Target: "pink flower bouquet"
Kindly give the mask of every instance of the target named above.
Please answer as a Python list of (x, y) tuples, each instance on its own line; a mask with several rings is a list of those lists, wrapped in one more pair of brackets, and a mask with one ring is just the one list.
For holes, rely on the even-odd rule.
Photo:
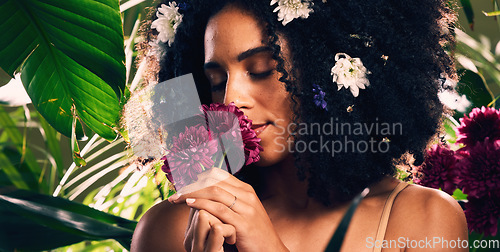
[(241, 169), (243, 165), (248, 165), (260, 160), (259, 152), (263, 150), (259, 143), (260, 141), (253, 129), (251, 129), (252, 123), (248, 117), (232, 103), (228, 105), (214, 103), (216, 104), (202, 105), (202, 114), (194, 120), (197, 122), (194, 126), (184, 126), (185, 130), (177, 135), (172, 136), (167, 153), (162, 159), (164, 163), (161, 169), (165, 172), (168, 179), (174, 186), (177, 191), (197, 181), (200, 175), (206, 171), (216, 168), (226, 171), (232, 174), (236, 173)]

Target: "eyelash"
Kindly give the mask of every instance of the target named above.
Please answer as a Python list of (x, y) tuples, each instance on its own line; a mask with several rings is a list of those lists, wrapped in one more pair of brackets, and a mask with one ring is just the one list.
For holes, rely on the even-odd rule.
[[(259, 80), (269, 77), (274, 72), (274, 68), (270, 70), (262, 73), (249, 73), (249, 74), (252, 79)], [(223, 91), (225, 90), (226, 82), (227, 81), (224, 81), (220, 83), (211, 87), (211, 92), (216, 92)]]
[(262, 79), (268, 77), (273, 73), (274, 69), (271, 69), (271, 70), (261, 73), (250, 73), (250, 76), (253, 78), (258, 79)]
[(211, 92), (214, 92), (225, 91), (225, 85), (226, 87), (225, 83), (227, 82), (223, 81), (225, 82), (222, 82), (216, 85), (213, 85), (211, 88)]

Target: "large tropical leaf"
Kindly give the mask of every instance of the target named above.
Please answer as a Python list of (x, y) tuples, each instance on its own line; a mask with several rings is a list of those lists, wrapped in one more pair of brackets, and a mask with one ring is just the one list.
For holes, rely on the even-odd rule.
[[(119, 100), (125, 84), (124, 45), (121, 19), (117, 0), (0, 0), (0, 33), (3, 37), (0, 41), (0, 67), (11, 76), (20, 69), (22, 82), (38, 111), (58, 131), (69, 137), (72, 131), (72, 107), (76, 107), (76, 115), (92, 130), (108, 140), (113, 140), (117, 134), (115, 130), (120, 111)], [(82, 126), (79, 122), (77, 128), (77, 136), (81, 138), (84, 134)]]
[(1, 191), (8, 189), (0, 187), (0, 230), (0, 250), (12, 251), (16, 250), (48, 250), (86, 240), (93, 240), (114, 239), (120, 242), (124, 247), (129, 248), (131, 239), (136, 222), (102, 212), (81, 204), (67, 200), (22, 190), (17, 190), (5, 193)]

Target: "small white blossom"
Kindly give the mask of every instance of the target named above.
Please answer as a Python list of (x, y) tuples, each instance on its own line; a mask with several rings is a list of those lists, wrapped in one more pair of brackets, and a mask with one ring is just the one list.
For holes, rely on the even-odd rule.
[(152, 29), (156, 29), (158, 32), (158, 40), (164, 43), (168, 43), (170, 47), (174, 40), (177, 29), (182, 20), (183, 15), (178, 12), (179, 8), (175, 2), (170, 2), (168, 6), (163, 3), (156, 13), (158, 19), (152, 22), (151, 27)]
[(453, 91), (447, 90), (443, 90), (438, 93), (438, 96), (442, 104), (446, 106), (451, 109), (456, 110), (462, 113), (466, 111), (467, 109), (471, 104), (471, 102), (467, 99), (465, 95), (461, 95), (461, 96), (457, 93)]
[(331, 70), (331, 74), (333, 77), (333, 82), (336, 82), (339, 90), (343, 87), (351, 91), (354, 97), (357, 97), (359, 93), (359, 89), (364, 89), (371, 84), (369, 82), (366, 75), (371, 73), (366, 68), (363, 64), (360, 58), (352, 58), (348, 55), (344, 53), (337, 53), (335, 56), (335, 60), (336, 62), (334, 66)]
[(282, 21), (283, 27), (294, 19), (299, 17), (304, 19), (309, 17), (309, 14), (313, 12), (313, 9), (311, 8), (312, 4), (309, 0), (302, 2), (302, 0), (272, 0), (270, 4), (271, 6), (278, 3), (278, 7), (275, 8), (273, 12), (278, 12), (278, 21)]

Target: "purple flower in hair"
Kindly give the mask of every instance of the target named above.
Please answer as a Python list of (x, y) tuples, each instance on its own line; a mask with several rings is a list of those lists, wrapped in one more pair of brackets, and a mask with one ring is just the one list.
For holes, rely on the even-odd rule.
[(190, 5), (188, 3), (184, 2), (179, 2), (178, 5), (179, 9), (185, 11), (189, 9), (190, 7)]
[(327, 104), (325, 100), (325, 93), (317, 84), (313, 84), (313, 92), (315, 93), (314, 98), (314, 102), (317, 107), (320, 107), (328, 111), (327, 106)]

